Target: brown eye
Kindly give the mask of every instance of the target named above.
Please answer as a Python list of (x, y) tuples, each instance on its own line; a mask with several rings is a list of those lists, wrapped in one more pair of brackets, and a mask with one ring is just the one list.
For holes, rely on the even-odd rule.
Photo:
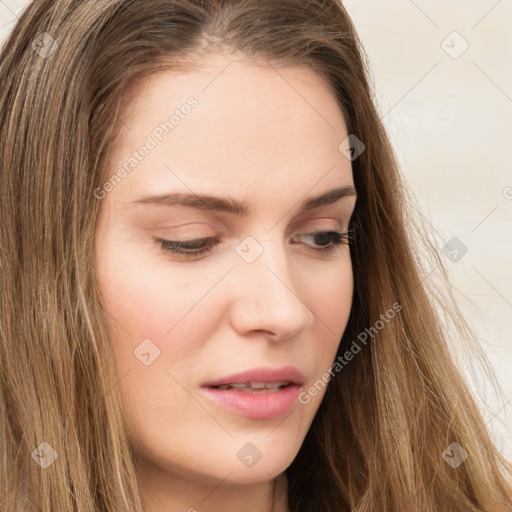
[(312, 247), (312, 250), (325, 254), (329, 254), (333, 252), (342, 245), (349, 245), (352, 238), (349, 233), (349, 231), (342, 232), (334, 231), (316, 231), (312, 233), (297, 236), (302, 237), (312, 237), (316, 239), (317, 243), (320, 247)]

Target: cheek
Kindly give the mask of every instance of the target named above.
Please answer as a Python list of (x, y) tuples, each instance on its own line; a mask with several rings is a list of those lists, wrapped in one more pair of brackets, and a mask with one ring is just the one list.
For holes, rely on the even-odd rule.
[(197, 403), (192, 400), (183, 386), (188, 387), (185, 377), (190, 370), (190, 362), (207, 343), (214, 329), (218, 313), (211, 300), (200, 301), (211, 286), (211, 278), (205, 282), (196, 277), (192, 281), (190, 272), (181, 272), (162, 263), (147, 263), (147, 257), (132, 250), (128, 259), (121, 254), (111, 249), (108, 261), (104, 259), (99, 270), (102, 296), (108, 313), (121, 397), (126, 411), (127, 427), (132, 440), (142, 440), (152, 436), (159, 439), (164, 431), (173, 436), (180, 435), (175, 428), (169, 429), (170, 418), (181, 417), (181, 430), (191, 433), (195, 426), (189, 419), (197, 416)]
[(324, 329), (329, 340), (333, 340), (337, 343), (344, 331), (351, 311), (354, 283), (352, 266), (350, 256), (347, 252), (337, 261), (333, 261), (331, 265), (324, 263), (313, 268), (310, 275), (304, 278), (301, 289), (305, 292), (302, 299), (315, 315), (318, 329)]
[(308, 340), (304, 357), (312, 361), (311, 366), (314, 370), (312, 377), (304, 388), (308, 390), (311, 385), (315, 387), (307, 402), (310, 411), (315, 410), (319, 406), (327, 388), (327, 373), (335, 360), (342, 336), (346, 328), (349, 319), (352, 306), (354, 282), (353, 278), (352, 267), (350, 260), (343, 260), (338, 266), (316, 273), (315, 287), (309, 286), (309, 301), (308, 305), (316, 317), (316, 329)]
[[(156, 261), (154, 256), (148, 257), (147, 245), (140, 243), (140, 248), (127, 246), (123, 251), (120, 244), (111, 241), (104, 244), (104, 256), (98, 259), (98, 274), (103, 301), (108, 312), (113, 318), (112, 327), (117, 333), (113, 340), (129, 340), (133, 343), (139, 342), (146, 338), (158, 340), (173, 338), (173, 347), (178, 351), (183, 337), (174, 335), (180, 328), (180, 322), (196, 305), (200, 291), (196, 283), (191, 282), (191, 273), (182, 271), (177, 267), (173, 268), (164, 261)], [(190, 340), (192, 336), (186, 336)]]
[(350, 261), (344, 262), (339, 271), (336, 273), (325, 272), (322, 288), (318, 291), (320, 306), (325, 313), (325, 319), (321, 317), (330, 329), (335, 333), (343, 332), (348, 320), (352, 304), (353, 288), (353, 281), (352, 266)]
[[(174, 334), (181, 327), (180, 319), (186, 316), (194, 307), (197, 302), (200, 285), (192, 283), (192, 278), (198, 281), (193, 272), (181, 265), (171, 264), (150, 235), (137, 229), (127, 228), (120, 219), (122, 212), (109, 203), (105, 203), (98, 222), (95, 250), (97, 275), (104, 306), (108, 314), (115, 344), (124, 346), (125, 351), (128, 345), (133, 349), (144, 339), (149, 338), (159, 344), (163, 338), (173, 338), (173, 350), (179, 355), (180, 347), (185, 346), (185, 340), (195, 338), (192, 331), (201, 325), (196, 323), (186, 338)], [(110, 195), (105, 201), (112, 200)]]

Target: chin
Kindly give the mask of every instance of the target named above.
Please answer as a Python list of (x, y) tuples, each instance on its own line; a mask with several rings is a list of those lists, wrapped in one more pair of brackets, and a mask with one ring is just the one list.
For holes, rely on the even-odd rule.
[[(218, 454), (223, 458), (224, 466), (227, 471), (218, 477), (224, 478), (231, 471), (227, 480), (232, 483), (247, 484), (263, 482), (274, 478), (285, 471), (294, 460), (301, 445), (287, 445), (284, 439), (276, 435), (274, 442), (269, 442), (269, 438), (265, 440), (263, 436), (262, 440), (254, 439), (252, 441), (244, 439), (241, 443), (238, 441), (233, 444), (237, 445), (233, 451), (235, 457)], [(216, 472), (218, 472), (218, 466), (216, 466)]]

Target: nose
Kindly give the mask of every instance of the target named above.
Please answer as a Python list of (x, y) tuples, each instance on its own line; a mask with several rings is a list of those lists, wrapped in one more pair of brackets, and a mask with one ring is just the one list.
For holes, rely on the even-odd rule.
[(238, 259), (230, 276), (232, 293), (231, 314), (231, 325), (239, 335), (246, 336), (253, 331), (263, 332), (277, 341), (286, 339), (297, 335), (302, 331), (308, 328), (314, 321), (314, 314), (306, 302), (313, 296), (307, 292), (311, 286), (303, 272), (299, 274), (297, 267), (289, 264), (285, 248), (275, 240), (265, 242), (257, 241), (262, 249), (261, 254), (253, 261), (249, 263), (242, 258)]

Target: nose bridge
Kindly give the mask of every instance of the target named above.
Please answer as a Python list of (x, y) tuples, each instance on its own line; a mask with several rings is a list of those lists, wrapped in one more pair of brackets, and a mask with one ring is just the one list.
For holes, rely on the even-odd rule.
[(285, 248), (276, 233), (260, 235), (257, 239), (253, 236), (248, 236), (237, 246), (236, 251), (241, 261), (237, 261), (237, 269), (244, 274), (244, 279), (262, 284), (264, 279), (266, 285), (272, 288), (279, 288), (284, 287), (291, 293), (285, 284), (293, 289), (293, 282), (294, 276), (291, 274)]
[(313, 320), (313, 314), (305, 303), (300, 290), (296, 288), (295, 276), (291, 273), (285, 246), (280, 242), (277, 233), (261, 235), (258, 239), (252, 236), (246, 237), (236, 248), (239, 257), (235, 269), (234, 275), (236, 294), (235, 306), (232, 323), (242, 330), (253, 329), (271, 331), (282, 336), (291, 334), (307, 328)]

